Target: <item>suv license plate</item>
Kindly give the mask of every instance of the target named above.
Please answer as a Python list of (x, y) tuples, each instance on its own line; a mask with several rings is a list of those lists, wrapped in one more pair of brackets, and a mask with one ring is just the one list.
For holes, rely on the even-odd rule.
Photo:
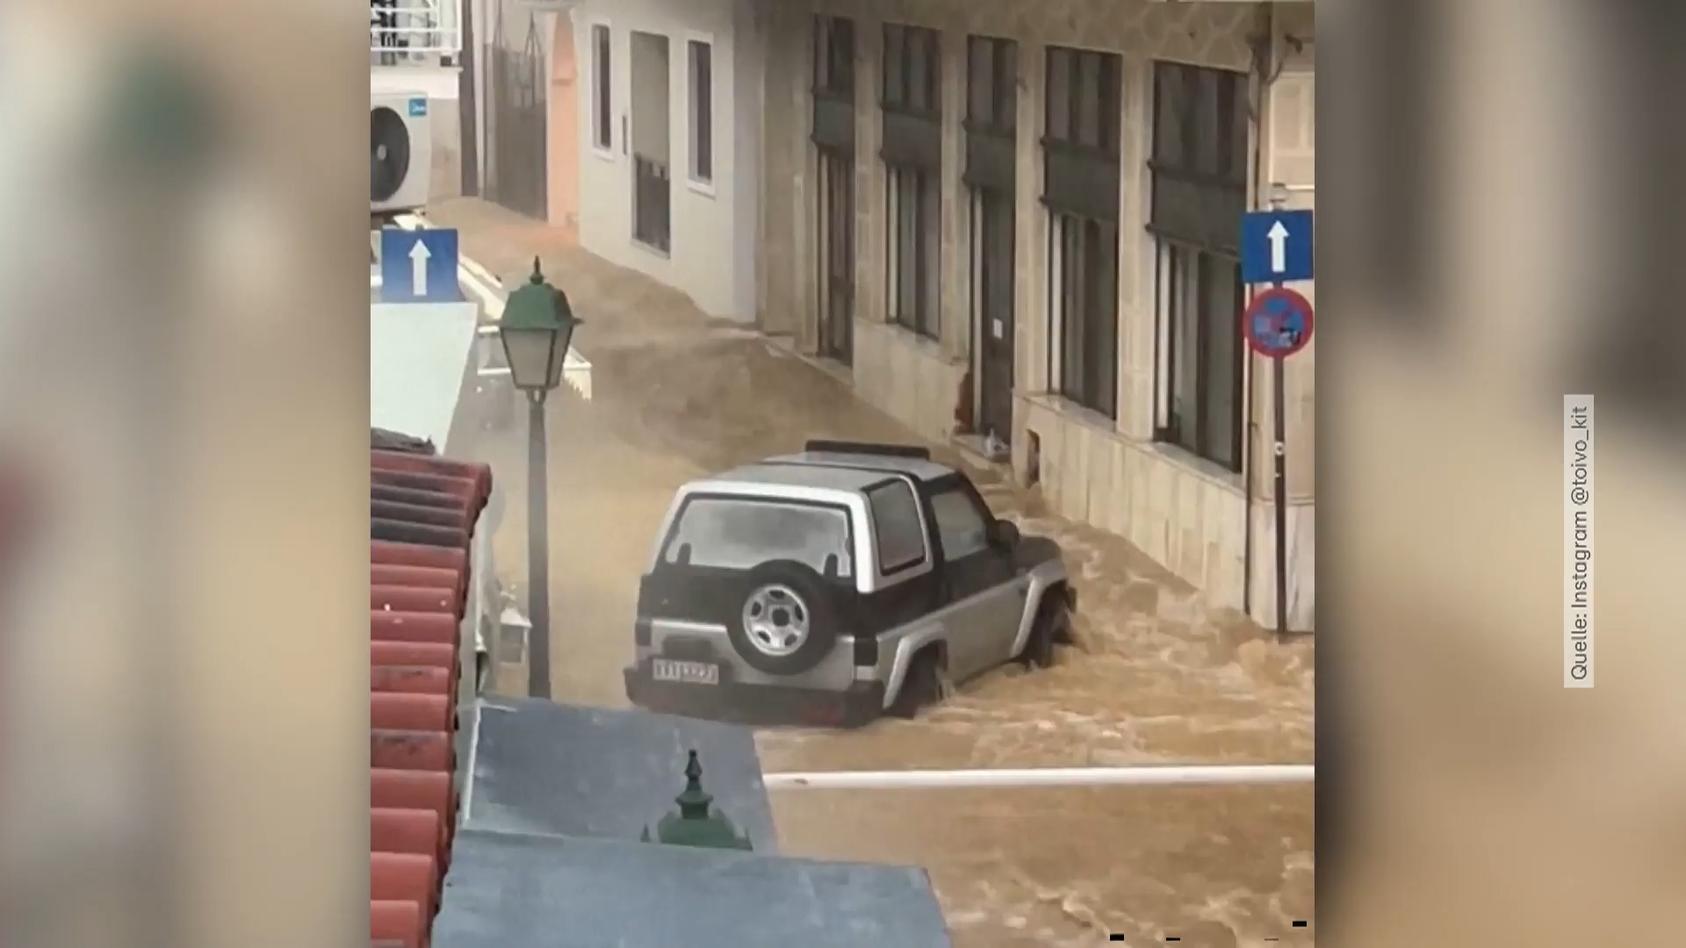
[(657, 658), (652, 660), (652, 678), (657, 681), (679, 682), (692, 684), (717, 685), (719, 681), (719, 665), (701, 662), (674, 660)]

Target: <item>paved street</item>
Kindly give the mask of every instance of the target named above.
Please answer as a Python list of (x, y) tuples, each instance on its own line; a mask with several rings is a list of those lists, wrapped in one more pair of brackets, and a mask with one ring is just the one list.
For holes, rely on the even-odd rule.
[[(624, 707), (620, 668), (629, 661), (636, 583), (673, 490), (688, 478), (799, 447), (808, 436), (911, 440), (899, 425), (856, 400), (847, 386), (752, 331), (706, 320), (677, 292), (593, 258), (542, 227), (487, 203), (458, 199), (429, 208), (435, 225), (460, 228), (464, 252), (513, 285), (529, 273), (535, 253), (585, 321), (574, 342), (593, 366), (593, 401), (559, 390), (550, 405), (553, 683), (558, 700)], [(919, 864), (929, 869), (959, 946), (1096, 945), (1111, 930), (1136, 940), (1177, 933), (1188, 945), (1310, 944), (1288, 921), (1313, 916), (1313, 790), (1298, 786), (1263, 788), (946, 791), (780, 791), (773, 798), (778, 831), (788, 854)], [(1079, 589), (1078, 648), (1062, 650), (1060, 666), (1043, 672), (994, 671), (914, 721), (885, 720), (851, 733), (769, 728), (757, 737), (767, 771), (1111, 764), (1143, 762), (1308, 762), (1312, 756), (1314, 650), (1309, 640), (1279, 643), (1235, 613), (1208, 610), (1197, 594), (1118, 538), (1044, 515), (1034, 494), (1015, 490), (998, 470), (971, 469), (993, 508), (1062, 543)], [(491, 402), (466, 400), (450, 453), (494, 464), (501, 499), (494, 541), (499, 576), (520, 595), (525, 577), (525, 409), (500, 431), (477, 423)]]

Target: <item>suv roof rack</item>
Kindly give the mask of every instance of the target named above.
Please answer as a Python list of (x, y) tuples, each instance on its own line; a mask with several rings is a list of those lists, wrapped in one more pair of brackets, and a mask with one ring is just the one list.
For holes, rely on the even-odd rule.
[(812, 453), (835, 453), (869, 455), (908, 458), (929, 461), (931, 457), (929, 449), (924, 447), (883, 443), (842, 441), (836, 440), (809, 440), (804, 447), (804, 451)]

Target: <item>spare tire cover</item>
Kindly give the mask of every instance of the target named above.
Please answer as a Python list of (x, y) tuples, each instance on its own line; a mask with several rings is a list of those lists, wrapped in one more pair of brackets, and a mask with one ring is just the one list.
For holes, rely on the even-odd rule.
[(729, 637), (734, 648), (748, 665), (770, 675), (795, 675), (813, 668), (834, 647), (840, 630), (835, 589), (808, 565), (790, 561), (773, 561), (752, 569), (743, 585), (740, 607), (727, 621)]

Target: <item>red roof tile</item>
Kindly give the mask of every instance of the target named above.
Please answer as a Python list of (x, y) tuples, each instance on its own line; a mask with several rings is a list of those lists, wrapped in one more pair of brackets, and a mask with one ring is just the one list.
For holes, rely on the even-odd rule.
[(454, 680), (448, 668), (425, 665), (404, 665), (393, 664), (371, 667), (371, 693), (390, 692), (451, 696)]
[(383, 946), (388, 944), (401, 945), (405, 948), (423, 948), (427, 944), (426, 933), (426, 921), (421, 904), (412, 901), (371, 900), (371, 940), (374, 945)]
[(408, 901), (422, 905), (424, 917), (430, 921), (436, 909), (439, 891), (439, 862), (434, 856), (421, 854), (374, 851), (371, 855), (371, 901)]
[(441, 815), (448, 826), (454, 821), (451, 774), (441, 771), (420, 771), (371, 768), (371, 808), (428, 809)]
[(371, 943), (425, 948), (449, 855), (455, 816), (454, 786), (457, 685), (462, 656), (461, 630), (471, 581), (469, 547), (476, 522), (491, 492), (490, 467), (401, 451), (371, 451), (370, 687), (371, 741)]
[(373, 641), (433, 642), (450, 644), (458, 642), (460, 618), (457, 614), (449, 612), (420, 613), (371, 610), (371, 635)]
[(456, 669), (458, 648), (455, 643), (396, 642), (371, 641), (371, 664), (373, 668), (388, 666), (415, 666), (422, 665), (441, 668), (453, 673)]

